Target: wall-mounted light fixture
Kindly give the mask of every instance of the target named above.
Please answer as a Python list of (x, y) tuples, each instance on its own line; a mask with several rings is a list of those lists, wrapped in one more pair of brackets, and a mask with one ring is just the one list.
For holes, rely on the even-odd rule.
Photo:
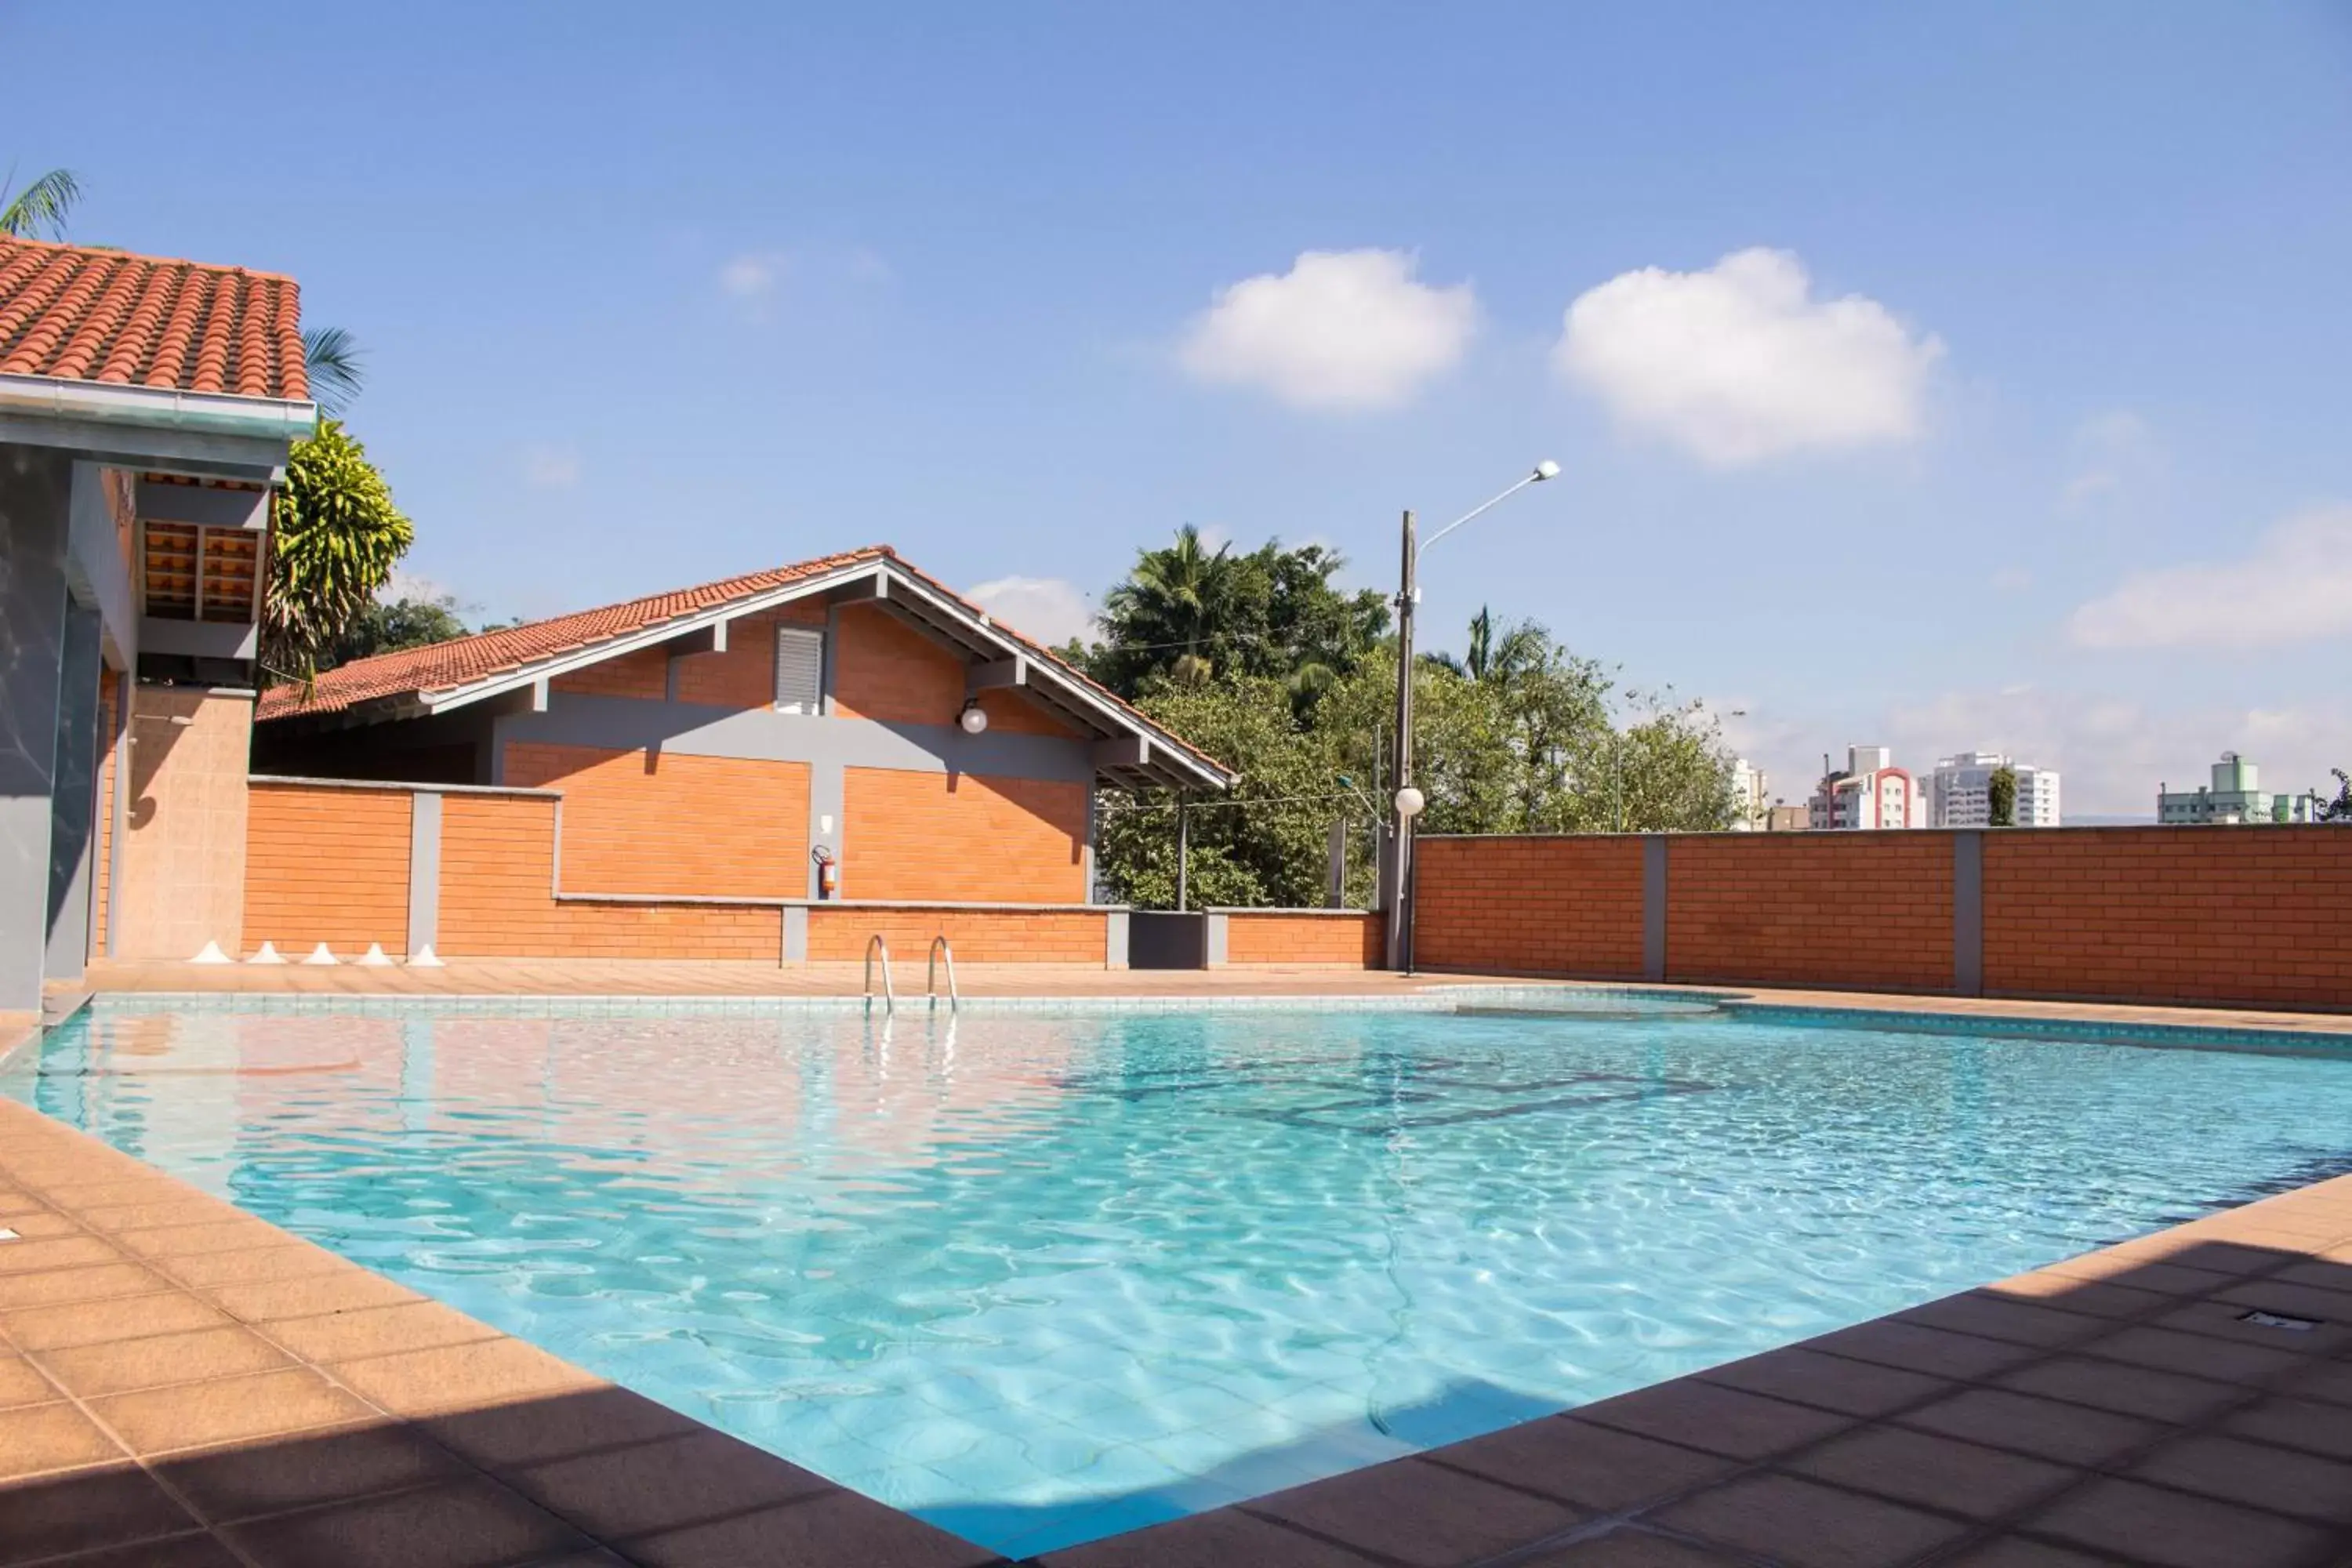
[(976, 699), (968, 699), (961, 713), (959, 720), (960, 726), (967, 734), (979, 735), (987, 730), (989, 723), (988, 714), (979, 704)]

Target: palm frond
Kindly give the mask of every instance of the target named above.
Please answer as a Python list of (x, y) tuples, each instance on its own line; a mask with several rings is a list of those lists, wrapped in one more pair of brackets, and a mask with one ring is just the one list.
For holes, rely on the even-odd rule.
[(63, 237), (67, 218), (81, 195), (74, 174), (67, 169), (53, 169), (29, 183), (0, 206), (0, 232), (15, 237)]
[(352, 334), (341, 327), (323, 326), (305, 329), (302, 333), (305, 365), (312, 397), (329, 417), (340, 417), (364, 385), (363, 353)]

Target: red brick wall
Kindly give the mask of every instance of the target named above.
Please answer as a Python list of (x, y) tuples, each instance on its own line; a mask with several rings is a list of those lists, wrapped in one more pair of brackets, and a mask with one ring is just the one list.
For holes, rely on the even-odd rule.
[(408, 792), (255, 783), (248, 791), (242, 944), (248, 953), (268, 940), (289, 957), (300, 957), (321, 941), (344, 958), (355, 957), (374, 942), (394, 955), (406, 950), (412, 797)]
[(1415, 963), (1431, 967), (1563, 973), (1596, 978), (1639, 978), (1643, 972), (1643, 850), (1640, 839), (1623, 837), (1426, 837), (1416, 842)]
[(558, 787), (564, 795), (562, 827), (565, 892), (736, 897), (800, 898), (808, 892), (809, 768), (803, 763), (615, 751), (518, 742), (506, 744), (503, 780), (510, 787)]
[(445, 956), (543, 956), (574, 958), (677, 958), (778, 961), (782, 951), (781, 910), (772, 908), (720, 905), (558, 902), (553, 896), (555, 801), (546, 797), (450, 795), (444, 797), (438, 951)]
[(553, 678), (549, 684), (551, 692), (632, 698), (659, 701), (666, 699), (667, 688), (667, 655), (661, 649), (654, 647), (610, 658)]
[(1948, 832), (1889, 831), (1675, 836), (1670, 842), (1665, 973), (1669, 980), (1935, 991), (1953, 986), (1952, 843)]
[(1988, 993), (2036, 996), (2105, 997), (2325, 1008), (2352, 1007), (2352, 830), (2330, 826), (2232, 826), (1988, 833), (1984, 848), (1984, 978)]
[(890, 949), (901, 996), (919, 991), (929, 943), (936, 935), (947, 935), (959, 963), (1003, 963), (1081, 964), (1100, 968), (1106, 960), (1107, 914), (1089, 910), (884, 910), (853, 907), (819, 908), (809, 910), (808, 957), (814, 962), (861, 960), (869, 937), (880, 932)]
[(856, 604), (841, 609), (833, 649), (835, 709), (837, 716), (926, 724), (952, 724), (961, 711), (966, 692), (966, 666), (961, 658), (877, 605)]
[(824, 605), (812, 600), (803, 600), (731, 622), (728, 629), (729, 647), (724, 652), (690, 656), (679, 661), (677, 696), (683, 702), (748, 710), (772, 706), (775, 699), (775, 632), (779, 623), (806, 629), (823, 629), (827, 619)]
[(842, 896), (862, 900), (1076, 903), (1086, 898), (1084, 850), (1088, 790), (1083, 784), (849, 767), (845, 771)]
[(1228, 965), (1273, 964), (1325, 965), (1360, 969), (1379, 967), (1383, 960), (1381, 915), (1363, 912), (1326, 913), (1266, 910), (1226, 912), (1226, 962)]

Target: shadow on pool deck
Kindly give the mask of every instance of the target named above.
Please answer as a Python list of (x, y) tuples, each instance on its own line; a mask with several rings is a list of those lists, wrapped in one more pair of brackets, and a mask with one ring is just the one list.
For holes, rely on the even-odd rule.
[[(1044, 1556), (1050, 1568), (1852, 1568), (2143, 1563), (2171, 1568), (2328, 1568), (2352, 1558), (2352, 1177), (2338, 1177), (1801, 1343), (1448, 1446)], [(1, 1101), (0, 1258), (0, 1564), (180, 1568), (491, 1568), (535, 1563), (978, 1568), (995, 1554), (702, 1426), (334, 1256), (14, 1102)]]

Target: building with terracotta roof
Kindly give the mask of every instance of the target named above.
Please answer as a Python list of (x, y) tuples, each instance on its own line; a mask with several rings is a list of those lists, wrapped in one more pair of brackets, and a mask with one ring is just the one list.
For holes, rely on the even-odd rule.
[[(352, 818), (402, 796), (412, 844), (397, 918), (364, 932), (349, 918), (350, 879), (317, 885), (296, 865), (287, 886), (268, 888), (262, 828), (256, 826), (245, 944), (330, 940), (446, 954), (562, 955), (606, 951), (610, 927), (572, 918), (589, 907), (685, 905), (776, 911), (776, 957), (810, 957), (809, 910), (863, 910), (943, 932), (946, 911), (1091, 912), (1095, 797), (1102, 786), (1222, 790), (1232, 774), (1040, 646), (878, 545), (350, 664), (264, 697), (255, 750), (257, 812), (285, 815), (288, 837), (315, 839), (320, 815)], [(529, 911), (458, 911), (486, 877), (546, 879)], [(1087, 940), (1086, 957), (1118, 962), (1107, 924)], [(659, 956), (717, 956), (683, 934)], [(520, 837), (499, 839), (481, 820), (500, 811)], [(453, 848), (453, 810), (478, 837)]]
[[(269, 487), (281, 477), (290, 444), (317, 426), (305, 379), (296, 283), (278, 274), (0, 237), (0, 712), (7, 731), (0, 750), (0, 1014), (37, 1009), (45, 981), (78, 978), (92, 952), (130, 945), (164, 950), (236, 921), (246, 825), (243, 806)], [(129, 883), (141, 890), (110, 919), (107, 892)]]

